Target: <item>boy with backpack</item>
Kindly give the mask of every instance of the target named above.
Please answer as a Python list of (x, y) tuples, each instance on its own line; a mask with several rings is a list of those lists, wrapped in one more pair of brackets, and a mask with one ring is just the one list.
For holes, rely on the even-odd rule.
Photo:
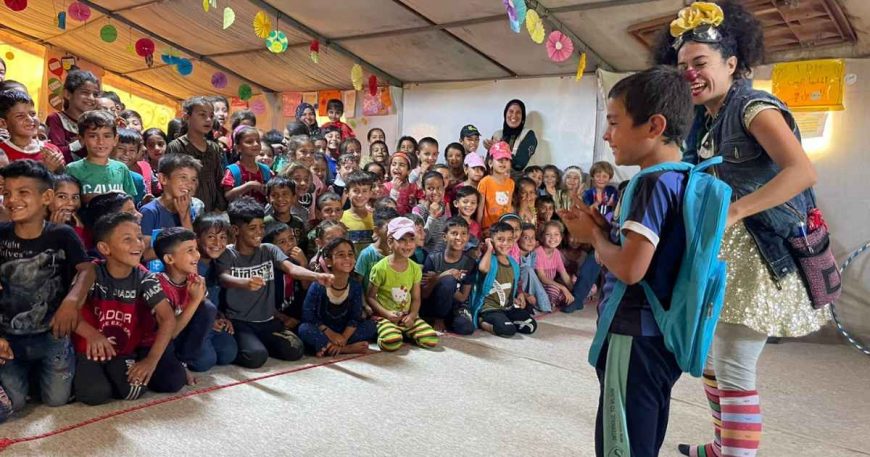
[[(607, 107), (608, 128), (603, 137), (611, 145), (617, 165), (639, 165), (642, 171), (632, 179), (620, 200), (612, 228), (600, 213), (583, 205), (563, 213), (563, 218), (575, 240), (592, 245), (608, 272), (599, 314), (599, 324), (589, 357), (590, 363), (596, 367), (601, 388), (596, 426), (596, 455), (657, 456), (666, 433), (671, 389), (684, 370), (699, 376), (713, 331), (724, 288), (724, 267), (716, 258), (731, 192), (724, 192), (716, 179), (682, 163), (680, 145), (688, 130), (692, 116), (691, 92), (688, 84), (675, 68), (656, 67), (621, 80), (610, 92)], [(685, 313), (697, 304), (692, 300), (699, 292), (708, 293), (701, 300), (714, 305), (689, 319)], [(695, 206), (697, 192), (712, 192), (706, 208)], [(685, 328), (688, 323), (698, 324), (699, 315), (703, 335), (687, 335)], [(693, 258), (707, 261), (703, 268), (693, 263)], [(670, 321), (678, 314), (685, 322)], [(715, 216), (711, 224), (707, 219), (708, 214)]]

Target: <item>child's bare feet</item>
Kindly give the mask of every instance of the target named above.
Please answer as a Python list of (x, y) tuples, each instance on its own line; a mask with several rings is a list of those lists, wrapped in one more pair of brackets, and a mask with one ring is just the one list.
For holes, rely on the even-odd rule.
[(185, 367), (186, 380), (186, 384), (190, 386), (193, 386), (197, 384), (197, 379), (193, 374), (191, 371), (186, 368)]
[(433, 328), (436, 332), (445, 332), (447, 329), (446, 324), (444, 319), (437, 318), (433, 318), (431, 324)]
[(349, 344), (343, 347), (341, 352), (345, 354), (368, 354), (370, 351), (368, 342), (364, 341), (360, 341), (355, 343)]

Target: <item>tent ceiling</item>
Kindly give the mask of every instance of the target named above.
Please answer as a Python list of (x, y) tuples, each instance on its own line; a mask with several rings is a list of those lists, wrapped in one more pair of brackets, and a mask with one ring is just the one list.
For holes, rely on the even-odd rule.
[[(82, 0), (95, 8), (87, 24), (68, 19), (66, 32), (55, 28), (56, 2), (30, 1), (28, 8), (19, 14), (0, 6), (0, 27), (45, 44), (56, 46), (178, 99), (205, 92), (234, 96), (240, 83), (249, 82), (256, 93), (266, 91), (305, 91), (329, 88), (349, 89), (351, 65), (361, 63), (368, 74), (377, 74), (380, 82), (393, 84), (574, 74), (579, 54), (560, 64), (550, 62), (543, 46), (533, 44), (524, 30), (518, 35), (510, 31), (501, 0), (345, 0), (329, 3), (318, 0), (266, 0), (218, 1), (218, 7), (206, 13), (200, 0)], [(589, 48), (588, 72), (601, 65), (619, 70), (636, 70), (648, 65), (648, 50), (628, 33), (628, 28), (651, 19), (673, 13), (683, 6), (685, 0), (525, 0), (542, 12), (547, 32), (559, 28), (575, 38), (578, 49)], [(858, 33), (858, 42), (850, 45), (777, 53), (771, 58), (860, 57), (870, 52), (865, 24), (870, 17), (870, 2), (863, 0), (838, 0)], [(259, 10), (266, 11), (276, 28), (288, 34), (289, 50), (280, 56), (270, 53), (253, 33), (251, 21)], [(194, 73), (184, 78), (160, 61), (159, 54), (170, 50), (195, 60)], [(152, 68), (127, 48), (131, 42), (148, 35), (157, 42), (157, 55)], [(119, 29), (119, 39), (112, 44), (99, 40), (99, 28), (110, 22)], [(216, 91), (210, 84), (211, 75), (220, 70), (230, 76), (227, 89)], [(236, 22), (227, 31), (222, 29), (222, 10), (229, 5), (236, 11)], [(308, 47), (313, 38), (321, 41), (320, 64), (310, 62)]]

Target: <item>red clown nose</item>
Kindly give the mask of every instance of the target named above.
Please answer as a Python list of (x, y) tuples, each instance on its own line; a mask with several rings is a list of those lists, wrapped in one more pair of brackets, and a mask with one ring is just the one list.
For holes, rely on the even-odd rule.
[(698, 74), (697, 70), (689, 68), (689, 69), (685, 70), (684, 74), (684, 78), (689, 82), (693, 82), (698, 78)]

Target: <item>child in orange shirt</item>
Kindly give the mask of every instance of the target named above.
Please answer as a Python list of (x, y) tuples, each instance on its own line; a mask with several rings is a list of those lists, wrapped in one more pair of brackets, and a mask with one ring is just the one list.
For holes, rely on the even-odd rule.
[(497, 142), (490, 149), (490, 154), (492, 161), (492, 174), (483, 178), (477, 187), (481, 195), (481, 203), (478, 208), (477, 218), (481, 225), (485, 233), (490, 226), (498, 222), (500, 216), (512, 211), (512, 197), (515, 187), (515, 183), (510, 177), (511, 162), (512, 156), (510, 146), (505, 142)]

